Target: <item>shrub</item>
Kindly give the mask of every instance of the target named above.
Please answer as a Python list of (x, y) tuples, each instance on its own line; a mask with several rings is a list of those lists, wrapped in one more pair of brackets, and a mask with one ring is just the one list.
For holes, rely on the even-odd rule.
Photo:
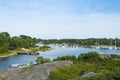
[(30, 66), (28, 66), (20, 70), (21, 73), (23, 73), (27, 71), (30, 71), (31, 70)]
[(56, 61), (65, 60), (69, 60), (73, 61), (77, 60), (76, 57), (77, 56), (71, 55), (72, 56), (69, 55), (67, 56), (58, 57), (52, 61)]
[(50, 74), (48, 79), (46, 80), (67, 80), (66, 75), (57, 71), (52, 71)]
[(37, 65), (42, 64), (48, 62), (50, 62), (50, 59), (46, 58), (44, 58), (41, 56), (39, 57), (35, 60), (35, 61)]
[(34, 65), (34, 62), (32, 61), (30, 61), (29, 65), (32, 66)]
[(84, 53), (79, 55), (78, 58), (78, 60), (86, 62), (98, 62), (100, 59), (101, 61), (101, 59), (98, 53), (96, 52), (87, 52), (89, 53)]

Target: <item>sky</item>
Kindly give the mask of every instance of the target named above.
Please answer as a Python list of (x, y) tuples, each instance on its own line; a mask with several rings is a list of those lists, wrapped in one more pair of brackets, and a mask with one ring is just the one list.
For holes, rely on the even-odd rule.
[(73, 38), (106, 38), (116, 38), (116, 37), (120, 38), (120, 0), (0, 0), (0, 32), (6, 32), (10, 33), (11, 36), (17, 36), (22, 34), (43, 39), (54, 39)]

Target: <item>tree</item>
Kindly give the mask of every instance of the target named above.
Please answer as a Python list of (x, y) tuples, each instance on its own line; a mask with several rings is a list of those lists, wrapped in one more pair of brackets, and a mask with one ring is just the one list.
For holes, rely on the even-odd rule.
[(96, 62), (101, 59), (98, 53), (96, 52), (87, 52), (89, 53), (81, 54), (78, 56), (78, 60), (88, 62)]
[(0, 53), (4, 53), (7, 52), (9, 44), (10, 37), (8, 33), (7, 32), (3, 32), (1, 33), (0, 34)]

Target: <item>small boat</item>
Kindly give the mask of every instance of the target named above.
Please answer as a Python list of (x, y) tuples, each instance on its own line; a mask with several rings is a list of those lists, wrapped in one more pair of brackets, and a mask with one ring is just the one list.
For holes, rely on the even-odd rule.
[(97, 46), (96, 49), (100, 49), (100, 46)]
[(114, 48), (110, 46), (109, 48), (110, 50)]
[(65, 46), (62, 46), (62, 48), (65, 48)]

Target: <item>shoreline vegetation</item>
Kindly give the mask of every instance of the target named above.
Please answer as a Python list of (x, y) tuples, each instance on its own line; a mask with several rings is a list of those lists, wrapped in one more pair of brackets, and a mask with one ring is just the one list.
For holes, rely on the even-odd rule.
[(34, 64), (28, 67), (26, 67), (22, 69), (17, 70), (9, 71), (0, 72), (0, 79), (11, 80), (15, 79), (18, 80), (28, 80), (26, 79), (33, 80), (67, 80), (120, 80), (120, 67), (119, 69), (120, 63), (120, 55), (118, 55), (112, 54), (108, 56), (104, 55), (101, 56), (99, 53), (95, 52), (89, 52), (87, 53), (83, 53), (81, 54), (77, 57), (73, 55), (64, 56), (58, 57), (51, 62), (49, 59), (41, 57), (38, 57), (37, 61), (36, 59), (36, 64)]
[[(54, 60), (52, 63), (50, 60), (50, 59), (39, 57), (35, 60), (37, 64), (30, 63), (31, 66), (26, 67), (22, 69), (21, 69), (22, 71), (18, 72), (16, 72), (20, 70), (0, 72), (0, 80), (14, 80), (12, 79), (21, 80), (27, 80), (27, 79), (31, 80), (35, 79), (36, 80), (40, 80), (42, 77), (42, 80), (44, 80), (47, 78), (48, 78), (47, 80), (120, 80), (120, 55), (112, 54), (108, 55), (102, 54), (100, 54), (96, 52), (90, 52), (86, 53), (83, 53), (81, 54), (77, 57), (73, 55), (72, 57), (71, 55), (59, 57), (55, 59)], [(0, 35), (0, 58), (5, 57), (11, 56), (13, 55), (17, 55), (17, 52), (30, 52), (43, 51), (50, 50), (52, 49), (48, 46), (45, 46), (39, 47), (35, 44), (42, 43), (46, 45), (49, 44), (60, 44), (63, 46), (70, 46), (74, 47), (76, 46), (81, 47), (79, 46), (88, 47), (94, 46), (97, 47), (105, 46), (104, 48), (106, 48), (106, 46), (114, 48), (115, 49), (120, 47), (120, 39), (117, 38), (115, 39), (110, 38), (110, 39), (103, 38), (99, 39), (92, 38), (86, 39), (67, 39), (55, 40), (57, 39), (45, 40), (39, 39), (24, 35), (16, 36), (11, 37), (8, 32), (1, 32)], [(51, 71), (51, 69), (53, 70), (53, 63), (56, 64), (58, 63), (58, 65), (64, 65), (64, 67), (60, 67), (54, 66), (54, 71)], [(71, 65), (69, 65), (65, 66), (68, 63), (63, 64), (64, 60), (69, 60)], [(42, 67), (43, 63), (47, 64), (51, 63), (52, 64), (48, 65)], [(61, 61), (63, 62), (55, 62), (54, 61)], [(39, 70), (38, 72), (39, 68), (41, 68), (40, 71)], [(33, 77), (30, 76), (32, 75)], [(52, 67), (49, 67), (50, 66)], [(36, 68), (33, 68), (34, 67)], [(15, 73), (12, 73), (13, 72)], [(48, 72), (50, 73), (47, 73)]]
[(26, 35), (22, 35), (16, 36), (11, 37), (9, 33), (7, 32), (1, 32), (0, 35), (0, 58), (6, 57), (10, 56), (17, 55), (17, 52), (30, 52), (45, 51), (50, 49), (50, 47), (49, 46), (43, 45), (40, 47), (39, 45), (35, 45), (38, 44), (40, 41), (41, 40), (34, 37), (31, 37)]
[(69, 66), (62, 67), (58, 67), (57, 70), (51, 71), (51, 72), (47, 80), (120, 80), (120, 67), (119, 69), (120, 63), (120, 55), (112, 54), (108, 56), (104, 55), (100, 55), (99, 53), (95, 52), (90, 52), (86, 53), (83, 53), (78, 56), (78, 58), (75, 56), (74, 55), (70, 56), (71, 55), (59, 57), (53, 60), (56, 61), (67, 60), (74, 61), (72, 62), (74, 63)]
[(21, 48), (13, 50), (8, 50), (8, 52), (1, 54), (0, 53), (0, 58), (8, 57), (11, 56), (18, 55), (17, 52), (24, 52), (22, 53), (27, 52), (32, 52), (45, 51), (52, 50), (51, 47), (47, 46), (42, 46), (40, 47), (32, 47), (28, 49), (26, 48)]
[[(19, 49), (23, 48), (33, 50), (33, 51), (38, 50), (33, 48), (36, 48), (37, 45), (35, 44), (41, 43), (46, 45), (51, 44), (61, 44), (63, 46), (78, 47), (85, 47), (100, 48), (107, 48), (112, 49), (110, 48), (116, 49), (120, 49), (120, 39), (116, 38), (115, 39), (111, 38), (107, 39), (108, 38), (96, 38), (80, 39), (47, 39), (49, 40), (41, 39), (25, 35), (13, 36), (11, 37), (9, 33), (7, 32), (1, 32), (0, 35), (0, 57), (5, 57), (7, 56), (16, 55), (16, 52), (20, 50)], [(44, 49), (43, 50), (44, 52)]]

